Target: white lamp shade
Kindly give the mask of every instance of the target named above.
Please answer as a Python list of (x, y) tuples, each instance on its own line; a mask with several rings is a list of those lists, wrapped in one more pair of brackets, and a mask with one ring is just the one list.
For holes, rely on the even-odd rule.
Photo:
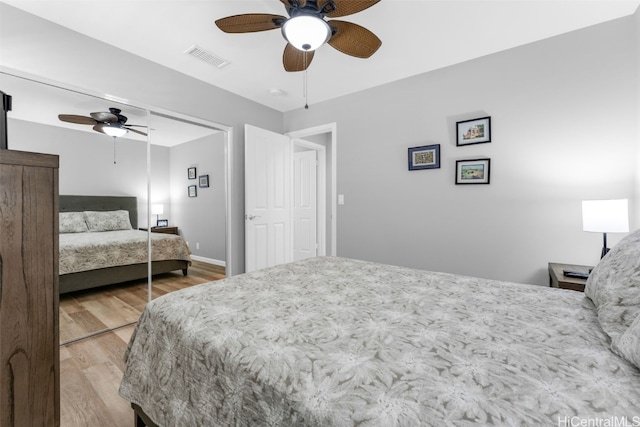
[(100, 123), (94, 126), (94, 129), (98, 128), (104, 133), (110, 136), (115, 137), (120, 137), (126, 134), (128, 131), (126, 128), (122, 127), (117, 123)]
[(589, 232), (600, 232), (604, 233), (617, 232), (629, 232), (628, 209), (628, 199), (616, 199), (614, 200), (591, 200), (582, 202), (583, 230)]
[(163, 204), (152, 204), (151, 209), (151, 213), (154, 215), (159, 215), (163, 214)]
[(313, 16), (308, 16), (302, 15), (290, 19), (285, 22), (282, 28), (282, 32), (286, 40), (297, 49), (303, 51), (311, 51), (315, 50), (324, 44), (331, 37), (331, 30), (329, 26), (323, 19)]

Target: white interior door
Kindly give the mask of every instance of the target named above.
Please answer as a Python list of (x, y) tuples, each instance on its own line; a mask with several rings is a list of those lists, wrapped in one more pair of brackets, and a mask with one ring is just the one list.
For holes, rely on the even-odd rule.
[(292, 261), (291, 188), (292, 145), (289, 137), (249, 125), (245, 125), (245, 268), (246, 272)]
[(293, 208), (293, 260), (300, 260), (316, 256), (318, 247), (317, 230), (317, 153), (313, 150), (308, 150), (294, 153), (294, 185)]

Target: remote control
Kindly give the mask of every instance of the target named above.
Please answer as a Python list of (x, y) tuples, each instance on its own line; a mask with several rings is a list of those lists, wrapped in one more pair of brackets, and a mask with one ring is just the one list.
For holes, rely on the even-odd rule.
[(563, 273), (565, 276), (577, 278), (581, 278), (585, 279), (589, 277), (589, 273), (583, 272), (574, 271), (568, 270), (563, 270)]

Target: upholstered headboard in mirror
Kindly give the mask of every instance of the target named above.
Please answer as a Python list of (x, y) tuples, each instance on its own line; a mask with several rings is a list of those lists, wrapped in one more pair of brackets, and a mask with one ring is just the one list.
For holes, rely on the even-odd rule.
[(97, 196), (75, 195), (59, 195), (59, 212), (103, 211), (128, 210), (132, 228), (137, 230), (138, 226), (137, 198), (132, 196)]

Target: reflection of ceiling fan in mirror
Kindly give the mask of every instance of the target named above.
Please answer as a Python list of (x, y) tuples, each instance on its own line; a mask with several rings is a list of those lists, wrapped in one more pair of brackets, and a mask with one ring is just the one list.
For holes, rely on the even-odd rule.
[(57, 117), (62, 121), (76, 124), (93, 125), (93, 130), (114, 137), (121, 137), (130, 131), (147, 137), (147, 133), (131, 128), (134, 127), (145, 127), (147, 126), (127, 124), (127, 117), (120, 114), (122, 110), (115, 108), (109, 108), (109, 112), (96, 112), (90, 113), (90, 117), (85, 116), (61, 114)]
[(341, 52), (358, 58), (368, 58), (375, 53), (382, 43), (374, 33), (363, 27), (353, 23), (334, 19), (325, 22), (325, 17), (332, 18), (350, 15), (365, 10), (381, 0), (280, 0), (284, 5), (289, 17), (277, 15), (259, 13), (235, 15), (219, 19), (214, 23), (223, 31), (229, 33), (245, 33), (263, 31), (281, 28), (282, 33), (287, 42), (283, 56), (283, 63), (286, 71), (303, 71), (307, 69), (313, 58), (314, 50), (326, 43)]

